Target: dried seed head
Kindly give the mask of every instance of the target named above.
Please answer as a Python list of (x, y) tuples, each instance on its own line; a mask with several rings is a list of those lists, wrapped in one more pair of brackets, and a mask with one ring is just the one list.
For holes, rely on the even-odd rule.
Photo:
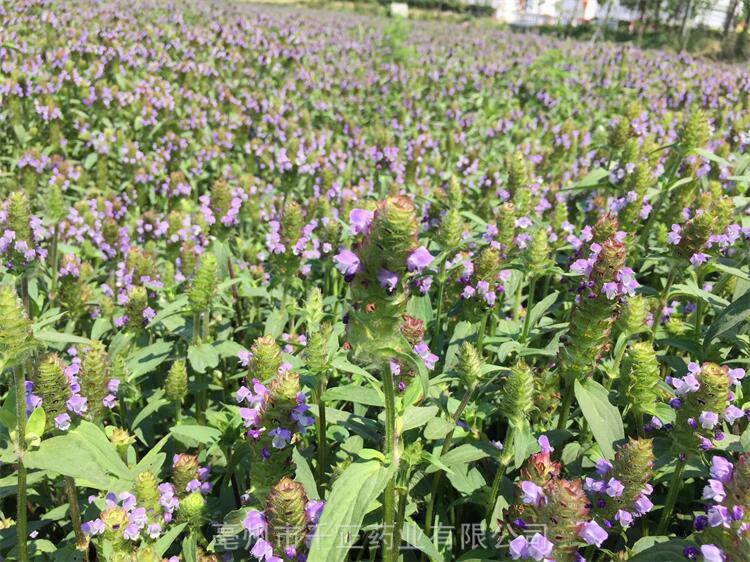
[(268, 524), (268, 540), (276, 548), (283, 551), (291, 547), (298, 551), (303, 547), (308, 530), (307, 520), (305, 514), (305, 509), (307, 502), (307, 497), (302, 485), (288, 477), (283, 477), (269, 492), (266, 502), (266, 517)]

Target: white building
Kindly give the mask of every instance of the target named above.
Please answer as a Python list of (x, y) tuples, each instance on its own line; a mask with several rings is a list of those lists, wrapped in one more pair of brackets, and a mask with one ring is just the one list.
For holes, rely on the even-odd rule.
[[(500, 21), (514, 25), (529, 26), (575, 22), (591, 21), (603, 18), (606, 7), (607, 0), (551, 0), (492, 0), (492, 5), (495, 9), (495, 17)], [(730, 0), (717, 0), (697, 18), (693, 25), (702, 25), (716, 29), (721, 29)], [(621, 6), (619, 0), (614, 0), (610, 13), (610, 21), (633, 21), (638, 18), (638, 14)]]

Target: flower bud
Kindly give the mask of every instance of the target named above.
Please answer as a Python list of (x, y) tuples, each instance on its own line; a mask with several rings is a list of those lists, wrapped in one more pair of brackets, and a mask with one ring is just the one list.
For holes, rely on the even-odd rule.
[(602, 244), (609, 239), (613, 238), (619, 227), (617, 217), (607, 212), (598, 219), (593, 228), (593, 242), (600, 244)]
[(328, 370), (330, 366), (329, 362), (328, 343), (331, 333), (331, 326), (326, 323), (316, 330), (308, 334), (308, 340), (305, 352), (308, 371), (315, 376), (323, 376)]
[(685, 150), (704, 147), (707, 143), (710, 135), (710, 128), (707, 116), (700, 108), (692, 108), (683, 128), (679, 135), (679, 145)]
[(275, 548), (282, 552), (291, 547), (299, 553), (304, 546), (308, 530), (307, 520), (305, 514), (307, 499), (303, 486), (289, 477), (283, 477), (269, 492), (267, 498), (266, 517), (268, 525), (268, 540)]
[(482, 378), (482, 371), (483, 363), (481, 358), (475, 347), (470, 342), (464, 342), (459, 349), (457, 360), (457, 365), (456, 369), (459, 375), (464, 382), (467, 388), (473, 388)]
[(301, 236), (301, 231), (304, 221), (302, 209), (300, 205), (293, 201), (287, 201), (283, 209), (281, 220), (281, 241), (287, 249), (291, 249)]
[(206, 520), (206, 511), (205, 500), (201, 493), (197, 491), (190, 493), (181, 499), (177, 511), (178, 520), (187, 523), (192, 530), (197, 531), (203, 525)]
[(549, 238), (547, 231), (543, 228), (538, 228), (533, 233), (525, 257), (528, 272), (531, 277), (538, 277), (544, 274), (553, 263), (548, 242)]
[(198, 479), (199, 462), (196, 456), (187, 454), (177, 454), (173, 460), (172, 475), (172, 482), (175, 488), (178, 497), (183, 498), (187, 493), (188, 482)]
[(253, 377), (261, 381), (267, 381), (276, 375), (282, 362), (281, 351), (278, 345), (272, 336), (266, 335), (256, 339), (250, 349), (252, 356), (250, 363), (250, 372)]
[(530, 182), (528, 169), (524, 155), (521, 152), (515, 151), (511, 157), (508, 169), (508, 185), (510, 193), (515, 196), (520, 191), (528, 191)]
[(126, 314), (128, 317), (128, 327), (133, 330), (141, 330), (144, 325), (144, 311), (148, 305), (148, 294), (146, 288), (142, 286), (134, 285), (128, 290), (128, 301), (126, 307)]
[(113, 427), (109, 436), (110, 443), (113, 445), (121, 458), (126, 461), (127, 457), (127, 453), (129, 446), (135, 443), (135, 437), (133, 436), (125, 429), (117, 427)]
[(621, 370), (623, 378), (624, 396), (626, 401), (639, 415), (652, 410), (660, 394), (659, 386), (660, 382), (660, 373), (655, 351), (650, 341), (630, 343)]
[(705, 212), (695, 214), (682, 228), (680, 241), (675, 248), (676, 254), (684, 259), (688, 259), (694, 254), (699, 252), (703, 249), (711, 234), (714, 223), (714, 217), (712, 213)]
[(160, 495), (158, 488), (159, 483), (155, 475), (149, 471), (144, 471), (137, 474), (134, 480), (134, 491), (139, 506), (145, 508), (149, 516), (149, 520), (153, 520), (161, 514), (161, 510), (159, 501)]
[(59, 185), (52, 183), (48, 188), (45, 199), (45, 210), (48, 218), (52, 223), (56, 223), (62, 220), (65, 215), (65, 203), (63, 195)]
[(103, 415), (104, 409), (103, 400), (109, 393), (108, 389), (110, 365), (104, 345), (98, 341), (93, 341), (87, 348), (80, 353), (81, 361), (78, 377), (81, 389), (80, 394), (86, 398), (88, 407), (87, 416), (91, 421), (99, 421)]
[(363, 245), (360, 256), (364, 267), (373, 281), (378, 271), (382, 268), (399, 275), (403, 274), (407, 267), (407, 259), (416, 246), (418, 228), (414, 204), (408, 197), (402, 196), (389, 198), (379, 203), (372, 220), (369, 233)]
[(314, 332), (319, 326), (324, 316), (323, 305), (323, 297), (322, 293), (318, 287), (313, 287), (309, 292), (304, 307), (303, 311), (308, 335)]
[(216, 290), (217, 278), (217, 262), (214, 254), (207, 251), (202, 255), (200, 263), (188, 291), (188, 299), (193, 313), (200, 313), (208, 310)]
[(182, 403), (187, 395), (187, 390), (188, 378), (186, 366), (184, 360), (176, 360), (171, 366), (166, 378), (165, 385), (165, 397), (172, 402)]
[(61, 359), (55, 353), (47, 356), (38, 363), (34, 392), (42, 398), (42, 406), (45, 412), (47, 427), (52, 427), (55, 417), (66, 411), (66, 403), (70, 396), (70, 387), (64, 372), (64, 365)]
[(22, 304), (18, 298), (15, 289), (9, 285), (0, 285), (0, 316), (2, 320), (0, 327), (0, 355), (5, 362), (6, 367), (14, 366), (23, 362), (34, 350), (39, 345), (33, 335), (32, 323), (28, 318)]
[(520, 428), (526, 416), (533, 406), (534, 379), (531, 369), (524, 363), (519, 363), (512, 368), (505, 379), (500, 395), (499, 407), (500, 411), (508, 420), (513, 427)]
[(464, 225), (459, 208), (450, 208), (443, 216), (438, 229), (437, 236), (437, 240), (444, 249), (453, 251), (459, 246), (464, 229)]
[(423, 321), (407, 314), (403, 315), (403, 321), (401, 325), (401, 332), (412, 347), (418, 344), (424, 339), (425, 329)]
[(620, 332), (630, 335), (639, 333), (648, 330), (648, 321), (650, 310), (648, 299), (640, 294), (627, 298), (620, 311), (620, 315), (617, 321), (617, 327)]
[(8, 199), (6, 228), (15, 232), (15, 241), (21, 241), (26, 242), (30, 247), (33, 241), (31, 229), (29, 224), (31, 217), (31, 208), (29, 199), (27, 195), (24, 191), (15, 191), (10, 194)]
[(486, 247), (480, 253), (475, 266), (475, 274), (478, 281), (485, 281), (490, 284), (494, 283), (500, 270), (500, 256), (497, 250), (491, 247)]

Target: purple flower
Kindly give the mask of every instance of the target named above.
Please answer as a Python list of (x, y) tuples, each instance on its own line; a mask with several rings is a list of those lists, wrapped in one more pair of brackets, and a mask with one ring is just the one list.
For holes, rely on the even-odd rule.
[(736, 420), (741, 418), (745, 415), (743, 410), (733, 405), (730, 405), (725, 409), (723, 414), (724, 418), (731, 426)]
[(361, 209), (351, 209), (349, 216), (349, 221), (350, 225), (349, 227), (350, 233), (354, 235), (359, 234), (368, 234), (370, 224), (374, 216), (374, 212)]
[(532, 505), (539, 506), (544, 499), (543, 489), (541, 487), (530, 481), (522, 481), (520, 485), (523, 494), (522, 499), (523, 503)]
[(539, 533), (535, 533), (528, 544), (527, 551), (529, 556), (538, 562), (548, 557), (551, 554), (554, 544), (543, 535)]
[(633, 505), (638, 515), (642, 516), (649, 512), (653, 508), (653, 504), (647, 496), (642, 494), (634, 501)]
[(714, 505), (707, 512), (708, 522), (711, 527), (723, 526), (728, 528), (730, 526), (731, 520), (728, 509), (722, 505)]
[(420, 273), (432, 262), (434, 258), (424, 246), (419, 246), (407, 259), (407, 266), (409, 271), (416, 271)]
[(429, 348), (425, 342), (421, 342), (414, 346), (413, 351), (422, 359), (425, 366), (428, 370), (434, 369), (436, 363), (439, 358), (435, 355), (430, 352)]
[(699, 419), (702, 428), (711, 430), (720, 421), (717, 413), (708, 411), (704, 411), (700, 414)]
[(672, 224), (671, 231), (668, 235), (668, 240), (669, 244), (676, 245), (681, 241), (681, 227), (677, 224)]
[(545, 435), (543, 435), (538, 438), (538, 443), (541, 449), (541, 453), (549, 453), (554, 452), (555, 449), (551, 446), (548, 437)]
[(376, 275), (381, 287), (385, 289), (390, 293), (394, 290), (398, 282), (398, 275), (384, 268), (380, 268), (377, 272)]
[(251, 554), (260, 560), (267, 560), (273, 555), (273, 551), (272, 546), (269, 542), (260, 537), (251, 550)]
[(468, 299), (472, 298), (475, 294), (476, 292), (474, 288), (470, 285), (466, 285), (463, 290), (461, 294), (462, 299)]
[(509, 543), (509, 554), (513, 560), (524, 559), (528, 557), (528, 541), (523, 535), (519, 535)]
[(730, 380), (730, 384), (738, 384), (745, 376), (745, 370), (742, 368), (736, 368), (734, 369), (729, 369), (727, 373)]
[(325, 503), (324, 501), (310, 500), (306, 505), (305, 509), (305, 513), (308, 523), (315, 525), (319, 518)]
[(66, 406), (68, 410), (80, 416), (87, 411), (87, 399), (84, 397), (76, 394), (70, 397), (66, 403)]
[(60, 430), (65, 431), (69, 429), (71, 419), (68, 413), (62, 413), (54, 418), (54, 423), (56, 428)]
[(104, 523), (101, 519), (98, 518), (91, 521), (83, 523), (82, 528), (83, 532), (88, 535), (92, 536), (96, 535), (101, 534), (105, 531), (106, 527)]
[(724, 483), (728, 482), (732, 477), (733, 471), (733, 464), (722, 456), (716, 455), (712, 457), (711, 462), (710, 475), (721, 482)]
[(710, 499), (716, 502), (721, 502), (726, 498), (726, 493), (723, 485), (721, 481), (714, 479), (709, 479), (707, 484), (703, 490), (703, 499)]
[(726, 558), (722, 550), (712, 544), (708, 544), (700, 546), (700, 550), (705, 562), (725, 562)]
[(348, 278), (352, 277), (356, 274), (360, 267), (360, 261), (358, 256), (350, 250), (342, 249), (338, 254), (333, 257), (334, 262), (337, 269)]
[(606, 494), (611, 497), (620, 497), (624, 491), (624, 487), (622, 483), (618, 480), (612, 477), (607, 483)]
[(581, 538), (588, 544), (600, 547), (603, 542), (607, 539), (608, 533), (595, 521), (591, 521), (584, 523), (578, 533)]
[(292, 435), (290, 430), (283, 428), (275, 428), (270, 431), (269, 435), (273, 437), (272, 442), (273, 447), (277, 449), (281, 449), (285, 447), (290, 442)]
[(604, 476), (612, 470), (613, 466), (610, 462), (603, 458), (599, 458), (596, 462), (596, 471), (599, 475)]
[(123, 537), (128, 540), (135, 540), (139, 537), (140, 531), (140, 527), (133, 523), (129, 523), (123, 531)]
[(699, 252), (694, 254), (690, 257), (690, 261), (693, 266), (697, 267), (709, 260), (709, 256), (703, 253)]
[[(238, 351), (237, 356), (241, 365), (244, 367), (248, 367), (253, 354), (247, 350), (243, 350), (239, 352)], [(238, 390), (237, 395), (237, 400), (239, 403), (242, 399), (240, 397), (240, 390), (243, 389), (249, 393), (249, 389), (243, 386)]]
[(264, 514), (256, 510), (248, 511), (243, 522), (243, 527), (254, 537), (262, 537), (267, 531), (267, 523)]
[(631, 525), (633, 521), (633, 517), (631, 513), (627, 511), (621, 509), (616, 512), (614, 517), (621, 525), (624, 529)]

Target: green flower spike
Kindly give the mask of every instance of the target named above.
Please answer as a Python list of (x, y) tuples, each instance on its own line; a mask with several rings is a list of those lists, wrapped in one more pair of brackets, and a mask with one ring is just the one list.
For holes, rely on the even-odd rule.
[(278, 370), (282, 363), (281, 350), (273, 337), (268, 335), (256, 339), (250, 349), (252, 356), (250, 363), (250, 373), (252, 377), (262, 381), (267, 381), (273, 378), (277, 374)]
[(186, 366), (184, 360), (176, 360), (169, 369), (165, 383), (165, 397), (172, 402), (182, 403), (187, 395), (187, 388), (188, 378)]
[(193, 313), (200, 313), (208, 310), (216, 290), (217, 278), (217, 262), (214, 254), (207, 251), (202, 255), (201, 260), (188, 291), (188, 300)]
[(105, 408), (102, 402), (108, 393), (108, 389), (110, 365), (104, 345), (98, 341), (93, 341), (86, 349), (81, 352), (81, 363), (78, 378), (81, 388), (81, 395), (87, 398), (88, 409), (86, 415), (91, 421), (99, 421), (103, 415)]
[(66, 411), (66, 403), (70, 396), (70, 388), (64, 372), (64, 363), (55, 353), (47, 356), (38, 363), (37, 374), (33, 392), (42, 398), (42, 406), (45, 412), (48, 428), (52, 427), (55, 417)]

